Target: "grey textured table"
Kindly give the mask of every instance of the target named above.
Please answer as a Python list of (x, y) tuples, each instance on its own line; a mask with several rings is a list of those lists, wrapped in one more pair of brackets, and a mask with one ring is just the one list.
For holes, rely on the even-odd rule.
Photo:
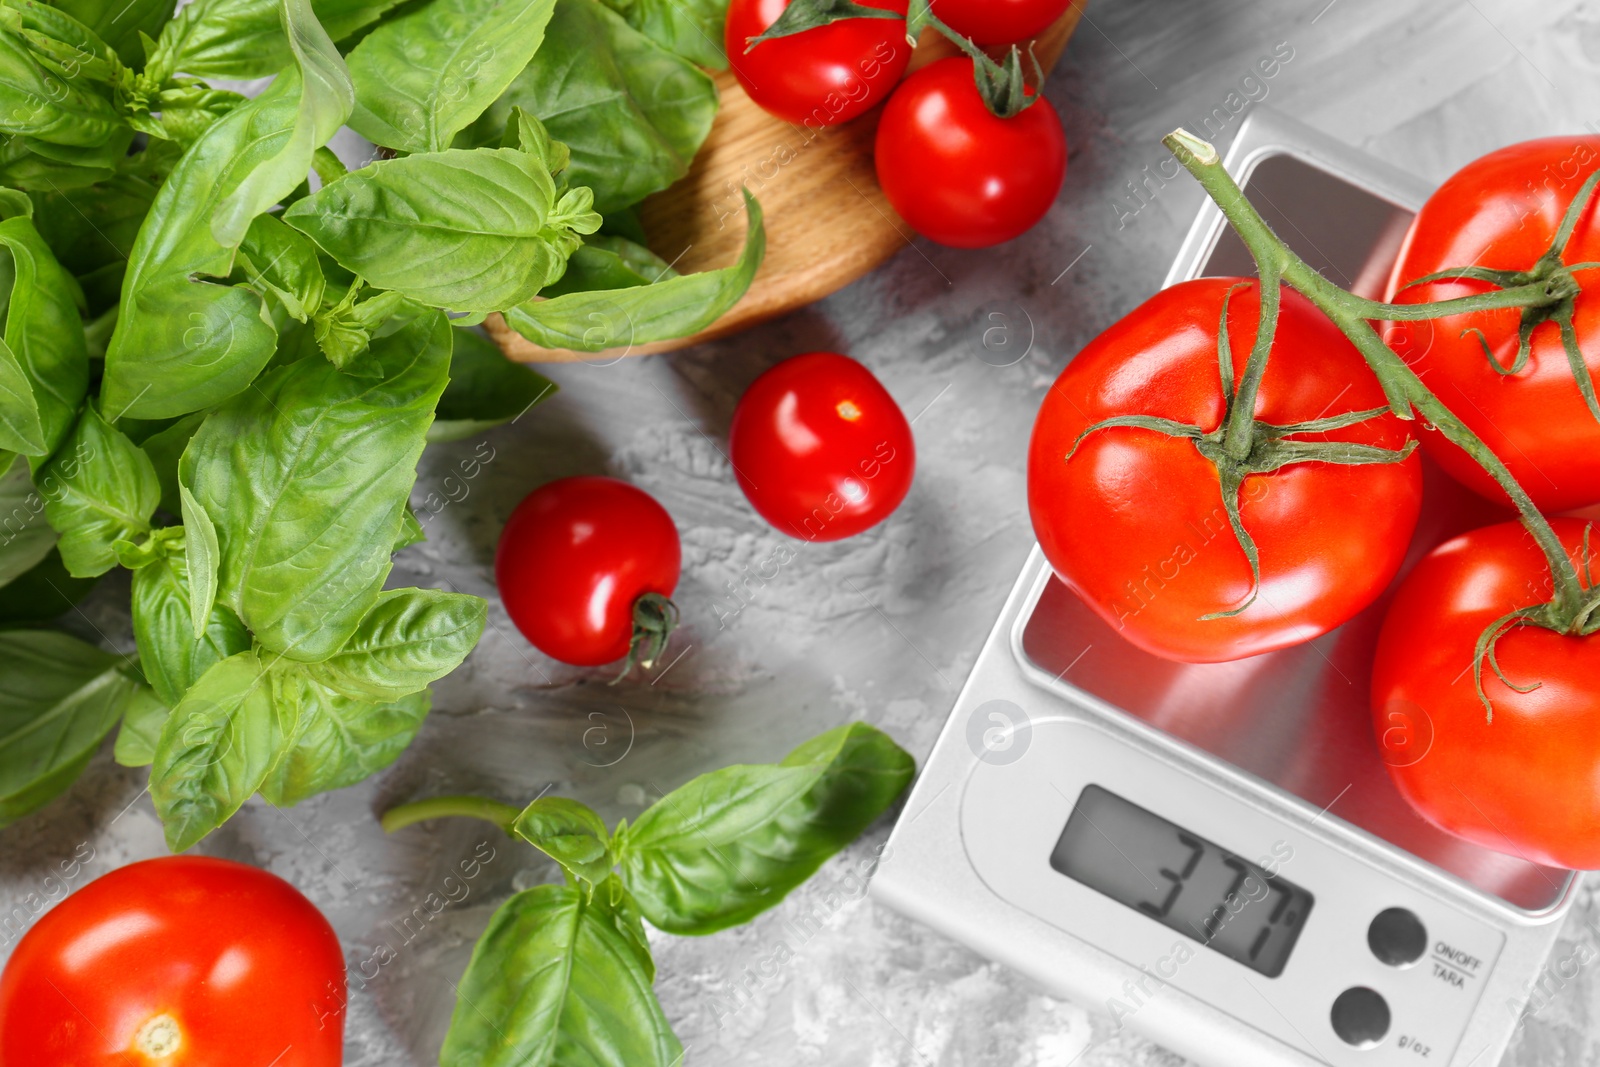
[[(1030, 544), (1023, 480), (1025, 441), (1043, 390), (1078, 347), (1155, 290), (1201, 198), (1186, 178), (1134, 200), (1131, 186), (1164, 158), (1159, 135), (1220, 108), (1261, 56), (1293, 49), (1265, 90), (1270, 105), (1434, 181), (1485, 150), (1533, 136), (1600, 128), (1600, 0), (1095, 0), (1050, 87), (1073, 149), (1066, 185), (1048, 221), (1023, 239), (998, 250), (959, 253), (919, 241), (874, 275), (814, 307), (744, 336), (672, 356), (554, 370), (562, 393), (512, 427), (428, 452), (414, 497), (450, 500), (428, 524), (429, 542), (401, 554), (395, 580), (494, 595), (490, 565), (498, 528), (521, 496), (546, 479), (608, 471), (649, 489), (674, 514), (684, 537), (683, 628), (654, 680), (605, 687), (605, 674), (564, 669), (528, 648), (495, 601), (486, 640), (462, 670), (437, 688), (436, 713), (397, 767), (372, 782), (280, 812), (256, 800), (200, 850), (262, 865), (293, 881), (329, 915), (345, 944), (352, 975), (347, 1062), (353, 1067), (432, 1064), (453, 1004), (451, 990), (493, 908), (513, 890), (556, 877), (552, 866), (484, 825), (440, 822), (385, 839), (372, 814), (394, 800), (460, 790), (526, 800), (547, 787), (595, 805), (610, 819), (633, 815), (655, 794), (725, 762), (773, 759), (817, 730), (857, 717), (884, 727), (917, 755), (926, 754)], [(1028, 982), (861, 898), (854, 872), (888, 832), (882, 824), (782, 907), (745, 928), (698, 941), (656, 936), (660, 996), (693, 1065), (818, 1064), (867, 1067), (1053, 1067), (1177, 1062), (1094, 1011), (1045, 996)], [(913, 493), (890, 523), (839, 546), (800, 546), (772, 579), (747, 578), (793, 543), (768, 528), (746, 507), (723, 456), (726, 427), (741, 389), (776, 359), (815, 348), (848, 352), (870, 365), (916, 421), (920, 463)], [(88, 875), (165, 852), (140, 772), (118, 769), (103, 752), (67, 798), (0, 833), (0, 906), (20, 903), (64, 857), (93, 849)], [(1600, 991), (1588, 970), (1569, 982), (1552, 973), (1507, 1063), (1544, 1067), (1600, 1061)], [(485, 841), (494, 858), (440, 911), (444, 876)], [(1555, 958), (1597, 941), (1588, 886)], [(79, 622), (126, 642), (127, 619), (102, 596)]]

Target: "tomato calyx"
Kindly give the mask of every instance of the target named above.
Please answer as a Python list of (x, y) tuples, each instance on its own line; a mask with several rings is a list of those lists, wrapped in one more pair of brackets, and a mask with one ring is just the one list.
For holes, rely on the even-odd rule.
[(892, 10), (868, 6), (849, 0), (791, 0), (779, 17), (762, 34), (747, 39), (745, 53), (749, 54), (755, 47), (766, 41), (798, 34), (843, 20), (861, 18), (890, 19), (903, 19), (902, 15)]
[(1496, 647), (1500, 639), (1523, 626), (1534, 626), (1572, 637), (1587, 637), (1600, 632), (1600, 591), (1595, 588), (1592, 565), (1591, 537), (1594, 527), (1592, 523), (1585, 526), (1580, 556), (1580, 565), (1587, 596), (1575, 613), (1562, 611), (1558, 600), (1516, 609), (1496, 619), (1480, 635), (1475, 645), (1473, 665), (1476, 692), (1485, 709), (1487, 722), (1493, 722), (1493, 706), (1483, 686), (1483, 671), (1485, 666), (1492, 670), (1502, 683), (1519, 694), (1532, 693), (1543, 684), (1538, 681), (1525, 686), (1514, 683), (1506, 676), (1497, 659)]
[(1527, 271), (1499, 270), (1474, 266), (1450, 268), (1419, 277), (1408, 284), (1405, 289), (1437, 281), (1473, 280), (1490, 284), (1503, 291), (1541, 285), (1546, 300), (1522, 307), (1517, 354), (1509, 367), (1495, 357), (1481, 329), (1470, 327), (1460, 335), (1474, 334), (1492, 368), (1502, 377), (1521, 373), (1531, 356), (1532, 335), (1539, 326), (1549, 322), (1557, 325), (1572, 373), (1591, 415), (1600, 422), (1600, 402), (1593, 379), (1579, 347), (1574, 319), (1576, 297), (1583, 291), (1574, 272), (1600, 269), (1600, 262), (1566, 263), (1565, 257), (1579, 221), (1600, 182), (1600, 168), (1593, 171), (1566, 210), (1550, 249)]
[(609, 684), (617, 684), (629, 675), (636, 664), (646, 670), (651, 669), (660, 657), (680, 619), (680, 613), (675, 603), (667, 597), (657, 593), (647, 593), (638, 598), (633, 607), (633, 635), (623, 669)]
[(1218, 473), (1223, 505), (1233, 533), (1250, 566), (1253, 579), (1248, 597), (1238, 606), (1200, 616), (1201, 621), (1235, 617), (1247, 610), (1259, 596), (1261, 576), (1258, 546), (1243, 523), (1240, 500), (1244, 480), (1251, 475), (1266, 474), (1301, 462), (1349, 465), (1404, 463), (1418, 447), (1414, 437), (1399, 449), (1339, 441), (1293, 439), (1300, 434), (1322, 434), (1352, 427), (1388, 415), (1388, 406), (1282, 425), (1258, 421), (1253, 413), (1274, 337), (1281, 300), (1277, 285), (1263, 289), (1257, 335), (1238, 389), (1234, 388), (1234, 366), (1228, 326), (1228, 308), (1234, 293), (1255, 283), (1242, 283), (1232, 286), (1224, 296), (1218, 330), (1218, 372), (1225, 406), (1222, 420), (1214, 430), (1148, 414), (1115, 416), (1090, 425), (1077, 437), (1066, 458), (1069, 463), (1084, 440), (1097, 431), (1118, 427), (1142, 429), (1192, 441), (1197, 451), (1211, 463)]
[(1046, 76), (1030, 42), (1027, 52), (1033, 68), (1033, 89), (1029, 87), (1023, 71), (1020, 48), (1013, 44), (1002, 62), (997, 62), (971, 39), (957, 32), (933, 13), (930, 0), (910, 0), (907, 17), (907, 39), (914, 45), (924, 28), (931, 27), (955, 44), (973, 61), (976, 87), (988, 110), (999, 118), (1006, 119), (1014, 117), (1034, 104), (1039, 97)]

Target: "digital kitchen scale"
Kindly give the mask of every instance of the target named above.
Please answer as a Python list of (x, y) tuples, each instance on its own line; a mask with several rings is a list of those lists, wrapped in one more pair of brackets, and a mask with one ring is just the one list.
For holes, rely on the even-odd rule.
[[(1152, 657), (1124, 641), (1059, 582), (1035, 546), (904, 808), (871, 889), (877, 899), (1198, 1062), (1224, 1067), (1280, 1065), (1491, 1067), (1499, 1062), (1571, 905), (1577, 876), (1476, 847), (1427, 825), (1395, 791), (1382, 761), (1424, 759), (1431, 733), (1425, 715), (1399, 717), (1394, 745), (1379, 749), (1367, 704), (1371, 657), (1386, 600), (1314, 643), (1234, 663), (1186, 666)], [(1226, 163), (1280, 235), (1314, 266), (1363, 295), (1379, 296), (1409, 220), (1430, 191), (1425, 184), (1263, 108), (1243, 123)], [(1208, 201), (1187, 237), (1166, 284), (1204, 275), (1254, 274), (1248, 255)], [(1504, 516), (1430, 467), (1413, 559), (1445, 536)]]

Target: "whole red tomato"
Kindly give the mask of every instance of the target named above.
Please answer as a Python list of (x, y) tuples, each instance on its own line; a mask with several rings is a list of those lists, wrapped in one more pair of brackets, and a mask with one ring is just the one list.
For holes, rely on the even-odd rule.
[(179, 856), (133, 863), (89, 883), (43, 916), (19, 942), (0, 979), (0, 1067), (238, 1067), (247, 1063), (282, 1067), (337, 1067), (341, 1062), (346, 983), (341, 947), (326, 919), (294, 887), (267, 871), (215, 858)]
[(496, 556), (496, 580), (508, 614), (527, 639), (550, 657), (573, 665), (599, 666), (628, 656), (638, 639), (647, 662), (660, 647), (648, 647), (653, 638), (664, 642), (671, 618), (663, 629), (637, 633), (636, 607), (646, 598), (645, 615), (654, 619), (673, 610), (664, 602), (676, 590), (681, 568), (681, 545), (675, 524), (665, 509), (643, 490), (612, 478), (584, 475), (551, 482), (534, 491), (517, 506), (502, 532)]
[[(1600, 421), (1587, 409), (1554, 321), (1537, 326), (1532, 335), (1531, 357), (1518, 373), (1503, 376), (1490, 364), (1485, 343), (1501, 367), (1512, 368), (1517, 357), (1520, 312), (1508, 309), (1391, 326), (1387, 339), (1444, 402), (1490, 446), (1543, 511), (1561, 511), (1600, 501)], [(1475, 280), (1435, 282), (1401, 290), (1410, 280), (1452, 267), (1470, 266), (1527, 271), (1551, 248), (1563, 215), (1586, 179), (1600, 163), (1600, 136), (1567, 136), (1515, 144), (1476, 160), (1448, 179), (1431, 197), (1413, 223), (1391, 278), (1391, 300), (1402, 303), (1428, 302), (1492, 291), (1492, 284)], [(1574, 325), (1587, 376), (1600, 376), (1600, 270), (1576, 273), (1583, 290), (1575, 299)], [(1505, 494), (1472, 458), (1433, 431), (1422, 435), (1423, 446), (1453, 476), (1484, 496), (1504, 501)], [(1566, 250), (1566, 263), (1600, 261), (1600, 215), (1591, 199)]]
[(816, 128), (848, 121), (886, 99), (903, 75), (912, 50), (906, 39), (907, 0), (860, 0), (864, 5), (898, 13), (899, 19), (849, 18), (787, 36), (766, 40), (750, 49), (749, 40), (763, 34), (787, 8), (789, 0), (731, 0), (725, 31), (725, 46), (733, 73), (751, 99), (765, 110), (791, 123)]
[[(1049, 390), (1036, 421), (1030, 448), (1028, 494), (1033, 525), (1043, 551), (1062, 580), (1125, 638), (1156, 655), (1191, 663), (1234, 660), (1310, 640), (1345, 622), (1375, 599), (1399, 570), (1419, 513), (1422, 477), (1416, 455), (1400, 463), (1353, 466), (1306, 461), (1243, 477), (1239, 492), (1243, 525), (1258, 547), (1261, 581), (1258, 598), (1237, 617), (1201, 618), (1245, 603), (1251, 592), (1252, 572), (1224, 508), (1217, 469), (1192, 440), (1132, 426), (1098, 430), (1074, 445), (1089, 426), (1117, 415), (1155, 416), (1215, 431), (1226, 409), (1219, 376), (1218, 341), (1221, 308), (1230, 288), (1239, 284), (1228, 307), (1229, 338), (1235, 383), (1245, 368), (1259, 317), (1258, 286), (1240, 279), (1201, 279), (1163, 290), (1099, 336), (1072, 361)], [(1259, 421), (1280, 426), (1384, 407), (1384, 395), (1356, 349), (1304, 297), (1284, 289), (1276, 339), (1254, 410)], [(1409, 438), (1405, 424), (1387, 415), (1330, 433), (1294, 435), (1304, 441), (1338, 440), (1400, 450)]]
[(911, 487), (915, 468), (915, 448), (910, 425), (892, 397), (872, 373), (855, 360), (835, 353), (812, 353), (789, 358), (760, 375), (740, 399), (730, 429), (730, 454), (738, 483), (756, 511), (781, 532), (809, 541), (832, 541), (852, 536), (884, 520), (898, 507)]
[[(1512, 522), (1471, 531), (1434, 549), (1400, 585), (1380, 635), (1372, 686), (1372, 705), (1381, 747), (1405, 758), (1388, 760), (1390, 773), (1403, 795), (1431, 823), (1483, 846), (1558, 868), (1600, 869), (1600, 656), (1600, 635), (1573, 638), (1528, 625), (1513, 629), (1499, 639), (1495, 653), (1506, 678), (1519, 687), (1539, 686), (1526, 694), (1505, 685), (1485, 663), (1480, 677), (1493, 709), (1492, 720), (1477, 694), (1472, 673), (1476, 642), (1485, 629), (1506, 613), (1550, 600), (1552, 586), (1546, 559), (1523, 526)], [(1582, 574), (1583, 521), (1557, 518), (1552, 525)]]
[(1000, 45), (1026, 42), (1035, 38), (1060, 18), (1073, 0), (932, 0), (932, 12), (953, 30), (980, 45)]
[(1045, 216), (1061, 188), (1067, 165), (1067, 147), (1059, 116), (1048, 100), (1042, 98), (1011, 118), (1000, 118), (988, 109), (975, 84), (972, 59), (960, 55), (936, 62), (908, 77), (884, 108), (876, 140), (876, 169), (881, 186), (894, 209), (918, 232), (941, 244), (964, 248), (985, 247), (1011, 240), (1028, 230)]

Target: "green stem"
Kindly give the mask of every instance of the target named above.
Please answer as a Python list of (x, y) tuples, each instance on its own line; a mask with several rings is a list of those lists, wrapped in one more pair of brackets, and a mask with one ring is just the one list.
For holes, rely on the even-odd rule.
[(1236, 460), (1244, 460), (1250, 455), (1255, 443), (1255, 409), (1260, 386), (1266, 369), (1277, 326), (1281, 296), (1277, 272), (1263, 265), (1260, 276), (1259, 321), (1255, 340), (1230, 411), (1225, 441), (1226, 453)]
[(384, 832), (391, 833), (423, 821), (447, 817), (470, 817), (494, 823), (509, 835), (516, 820), (522, 812), (521, 808), (478, 796), (444, 796), (404, 804), (388, 810), (380, 819)]
[[(1570, 628), (1581, 608), (1585, 595), (1577, 571), (1558, 536), (1532, 500), (1493, 451), (1427, 388), (1400, 356), (1384, 344), (1368, 318), (1393, 318), (1390, 308), (1431, 307), (1430, 319), (1438, 315), (1440, 306), (1461, 304), (1456, 300), (1434, 305), (1398, 306), (1375, 303), (1349, 294), (1318, 274), (1279, 239), (1226, 170), (1214, 146), (1181, 129), (1168, 135), (1163, 142), (1213, 199), (1252, 254), (1262, 278), (1279, 278), (1308, 298), (1326, 314), (1356, 346), (1378, 378), (1393, 411), (1402, 418), (1411, 418), (1413, 409), (1482, 466), (1507, 493), (1548, 560), (1554, 586), (1553, 611), (1564, 627)], [(1510, 290), (1485, 296), (1504, 297)]]

